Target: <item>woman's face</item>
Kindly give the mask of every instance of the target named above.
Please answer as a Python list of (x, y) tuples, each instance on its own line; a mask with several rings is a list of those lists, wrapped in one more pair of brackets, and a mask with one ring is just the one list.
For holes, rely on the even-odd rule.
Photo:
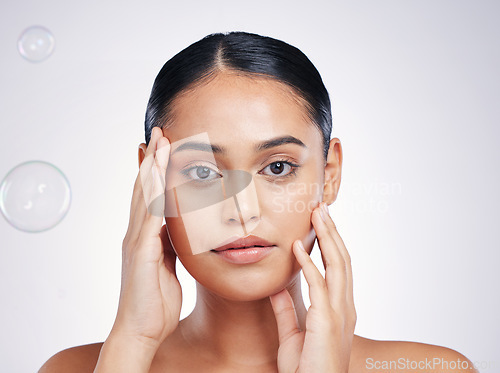
[[(292, 251), (292, 244), (297, 239), (302, 240), (307, 251), (311, 250), (316, 236), (310, 221), (312, 211), (322, 199), (325, 171), (322, 137), (316, 126), (308, 120), (305, 107), (286, 86), (273, 80), (242, 76), (231, 73), (221, 73), (212, 80), (182, 94), (174, 101), (172, 125), (162, 131), (171, 143), (171, 153), (167, 173), (167, 198), (166, 221), (170, 238), (178, 257), (190, 274), (203, 286), (222, 297), (235, 300), (251, 300), (264, 298), (288, 285), (296, 276), (300, 268)], [(261, 256), (240, 257), (235, 262), (213, 249), (246, 236), (256, 236), (269, 242), (272, 246)]]

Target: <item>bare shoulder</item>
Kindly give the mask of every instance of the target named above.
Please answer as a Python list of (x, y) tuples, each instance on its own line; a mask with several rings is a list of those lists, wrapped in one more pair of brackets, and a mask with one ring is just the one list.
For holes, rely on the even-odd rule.
[(61, 351), (52, 356), (40, 369), (37, 373), (65, 373), (69, 372), (78, 373), (92, 373), (97, 363), (103, 342), (99, 343), (89, 344), (69, 348)]
[(353, 341), (351, 357), (350, 371), (355, 372), (382, 372), (384, 371), (393, 373), (413, 371), (452, 373), (479, 373), (474, 368), (472, 362), (460, 353), (452, 349), (446, 347), (435, 345), (416, 342), (404, 341), (392, 341), (376, 340), (365, 338), (355, 335)]

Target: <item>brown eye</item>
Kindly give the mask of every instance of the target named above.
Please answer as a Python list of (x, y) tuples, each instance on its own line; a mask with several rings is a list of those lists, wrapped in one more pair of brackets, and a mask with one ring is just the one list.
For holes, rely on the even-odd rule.
[(277, 161), (271, 163), (267, 166), (264, 168), (263, 172), (265, 175), (272, 176), (277, 176), (281, 177), (289, 175), (294, 171), (294, 167), (292, 167), (297, 165), (293, 165), (288, 162), (281, 161)]
[(283, 172), (284, 166), (285, 165), (281, 162), (275, 162), (270, 165), (270, 171), (275, 174), (279, 174)]

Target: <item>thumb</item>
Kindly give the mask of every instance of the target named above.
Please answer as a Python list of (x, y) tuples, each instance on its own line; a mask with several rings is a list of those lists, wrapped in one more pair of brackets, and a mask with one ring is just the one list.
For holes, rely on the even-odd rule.
[(280, 345), (288, 339), (301, 331), (300, 328), (292, 299), (286, 288), (284, 289), (270, 297), (271, 304), (276, 318)]
[(163, 249), (164, 255), (164, 262), (168, 270), (176, 276), (176, 270), (175, 265), (177, 256), (174, 250), (168, 234), (167, 228), (166, 224), (161, 227), (159, 235), (162, 242)]

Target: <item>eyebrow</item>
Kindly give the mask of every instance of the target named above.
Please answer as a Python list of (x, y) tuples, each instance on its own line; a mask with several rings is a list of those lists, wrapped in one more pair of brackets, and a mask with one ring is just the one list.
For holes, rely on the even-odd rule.
[[(188, 150), (196, 150), (200, 151), (211, 152), (215, 154), (222, 154), (226, 153), (225, 148), (217, 145), (206, 143), (191, 141), (189, 141), (178, 146), (172, 153), (173, 154), (179, 151)], [(292, 136), (282, 136), (265, 141), (260, 143), (255, 146), (255, 150), (258, 151), (266, 150), (275, 147), (287, 144), (295, 144), (305, 148), (308, 148), (302, 141)]]
[(178, 146), (172, 153), (173, 154), (174, 154), (180, 151), (187, 150), (196, 150), (208, 152), (219, 153), (224, 153), (224, 149), (221, 147), (216, 145), (212, 145), (208, 143), (197, 142), (193, 141), (189, 141)]
[(307, 146), (300, 140), (292, 136), (284, 136), (282, 137), (278, 137), (261, 143), (256, 146), (256, 151), (260, 151), (287, 144), (295, 144), (305, 148), (307, 148)]

